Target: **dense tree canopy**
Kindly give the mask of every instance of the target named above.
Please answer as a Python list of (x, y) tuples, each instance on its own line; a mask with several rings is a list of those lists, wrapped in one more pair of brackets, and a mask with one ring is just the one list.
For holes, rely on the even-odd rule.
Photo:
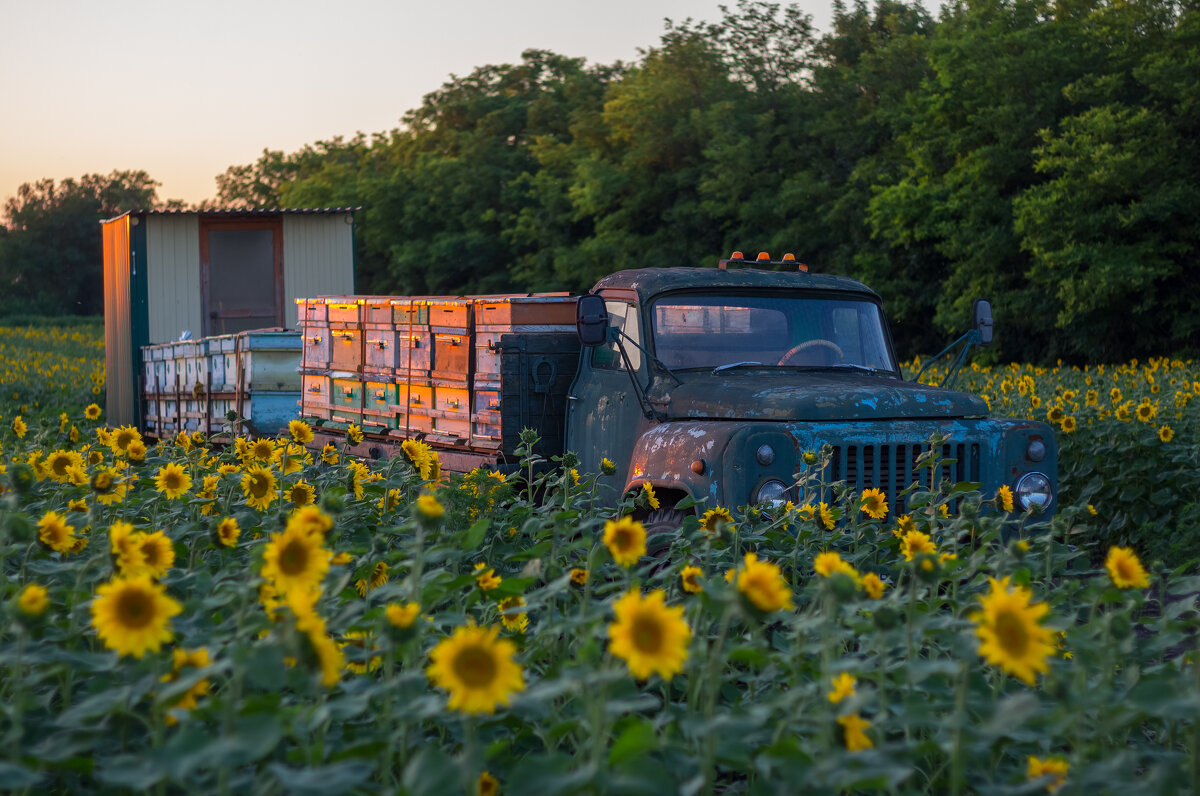
[(107, 175), (92, 174), (59, 182), (49, 179), (24, 184), (3, 206), (4, 227), (0, 227), (0, 284), (5, 288), (0, 301), (0, 310), (7, 313), (94, 314), (103, 313), (102, 244), (98, 221), (133, 208), (147, 208), (157, 205), (157, 183), (143, 171), (115, 171)]
[[(294, 153), (266, 150), (256, 163), (231, 167), (218, 178), (218, 206), (362, 205), (357, 236), (360, 287), (371, 292), (436, 293), (585, 289), (603, 274), (629, 267), (709, 264), (733, 249), (793, 253), (819, 270), (853, 275), (874, 287), (886, 301), (901, 353), (930, 352), (965, 327), (974, 297), (994, 300), (1000, 357), (1077, 360), (1198, 351), (1200, 316), (1191, 310), (1200, 227), (1200, 151), (1200, 12), (1194, 0), (956, 0), (933, 16), (918, 3), (893, 0), (835, 2), (832, 27), (821, 35), (797, 8), (758, 0), (741, 0), (714, 22), (668, 22), (661, 40), (630, 63), (599, 65), (541, 50), (525, 51), (519, 63), (482, 66), (432, 92), (390, 132), (314, 143)], [(0, 233), (0, 278), (20, 279), (46, 239), (27, 231), (43, 195), (94, 194), (68, 183), (28, 188), (4, 210), (8, 229)], [(61, 270), (37, 290), (62, 286)]]

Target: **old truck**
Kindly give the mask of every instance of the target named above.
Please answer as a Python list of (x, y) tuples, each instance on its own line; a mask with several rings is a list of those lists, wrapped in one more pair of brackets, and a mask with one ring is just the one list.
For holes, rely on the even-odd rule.
[[(668, 525), (681, 519), (675, 507), (688, 497), (706, 507), (777, 503), (795, 496), (795, 479), (805, 453), (832, 446), (825, 481), (883, 490), (895, 512), (903, 510), (903, 491), (919, 477), (917, 462), (935, 434), (945, 436), (939, 479), (978, 482), (989, 496), (1003, 484), (1012, 488), (1019, 510), (1036, 510), (1044, 517), (1055, 510), (1057, 446), (1053, 432), (1045, 423), (993, 417), (978, 396), (904, 380), (879, 298), (869, 287), (847, 278), (810, 272), (789, 257), (762, 268), (736, 254), (715, 268), (655, 268), (617, 272), (602, 279), (582, 298), (553, 294), (501, 297), (312, 299), (301, 311), (304, 342), (302, 415), (318, 426), (318, 444), (337, 438), (350, 422), (359, 425), (368, 436), (353, 452), (365, 456), (392, 455), (403, 438), (420, 437), (439, 450), (446, 470), (512, 466), (521, 428), (538, 430), (544, 457), (574, 450), (584, 471), (599, 472), (604, 458), (617, 466), (607, 479), (615, 496), (650, 483), (662, 506), (649, 521)], [(960, 362), (971, 344), (991, 341), (991, 317), (987, 303), (977, 303), (975, 326), (960, 340)]]

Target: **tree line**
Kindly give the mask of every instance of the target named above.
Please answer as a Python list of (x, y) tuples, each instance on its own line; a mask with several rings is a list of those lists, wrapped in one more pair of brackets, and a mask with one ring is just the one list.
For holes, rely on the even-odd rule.
[[(733, 251), (792, 252), (815, 269), (858, 277), (883, 296), (901, 353), (932, 352), (967, 325), (973, 298), (991, 298), (997, 320), (997, 358), (1111, 360), (1162, 352), (1195, 353), (1200, 315), (1193, 311), (1200, 213), (1200, 11), (1194, 1), (980, 0), (950, 2), (934, 17), (917, 2), (835, 3), (831, 31), (821, 34), (796, 6), (741, 0), (714, 22), (668, 22), (660, 41), (631, 62), (600, 65), (542, 50), (525, 51), (519, 63), (482, 66), (432, 92), (390, 132), (317, 142), (291, 154), (267, 149), (255, 163), (233, 166), (217, 178), (216, 206), (306, 207), (358, 204), (358, 284), (363, 292), (412, 294), (584, 290), (601, 276), (621, 268), (710, 264)], [(0, 239), (0, 279), (26, 269), (22, 202), (9, 200)]]

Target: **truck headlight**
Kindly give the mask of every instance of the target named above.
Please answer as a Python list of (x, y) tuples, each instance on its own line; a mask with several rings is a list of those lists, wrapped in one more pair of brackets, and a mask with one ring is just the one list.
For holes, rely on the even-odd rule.
[(787, 485), (781, 481), (774, 479), (763, 482), (756, 490), (751, 500), (752, 504), (769, 503), (776, 506), (781, 505), (786, 502)]
[(1015, 492), (1019, 508), (1023, 511), (1029, 511), (1034, 508), (1038, 510), (1045, 510), (1053, 499), (1053, 489), (1049, 477), (1040, 472), (1030, 472), (1021, 477), (1016, 486)]

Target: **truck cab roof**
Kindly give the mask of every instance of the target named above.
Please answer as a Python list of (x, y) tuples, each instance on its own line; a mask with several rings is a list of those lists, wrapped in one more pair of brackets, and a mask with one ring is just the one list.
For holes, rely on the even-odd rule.
[(850, 278), (828, 274), (815, 274), (796, 270), (784, 271), (771, 271), (747, 268), (713, 268), (671, 267), (634, 269), (618, 271), (599, 280), (593, 288), (593, 292), (610, 291), (635, 291), (640, 303), (660, 294), (680, 290), (731, 289), (765, 289), (770, 290), (791, 289), (841, 291), (861, 294), (878, 299), (878, 295), (864, 284)]

